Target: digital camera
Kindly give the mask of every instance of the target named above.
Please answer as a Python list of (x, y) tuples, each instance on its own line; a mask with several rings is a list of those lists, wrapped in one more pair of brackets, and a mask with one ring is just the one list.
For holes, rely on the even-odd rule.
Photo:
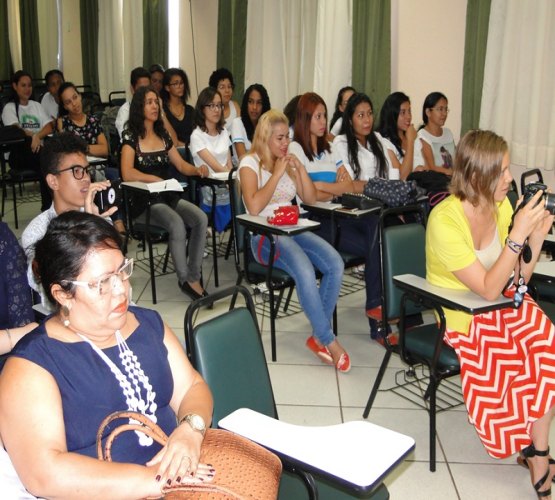
[(543, 195), (540, 199), (539, 204), (543, 201), (545, 209), (551, 214), (555, 214), (555, 194), (549, 193), (547, 191), (548, 187), (541, 183), (530, 183), (525, 186), (523, 192), (523, 199), (522, 206), (526, 205), (530, 200), (538, 191), (542, 191)]

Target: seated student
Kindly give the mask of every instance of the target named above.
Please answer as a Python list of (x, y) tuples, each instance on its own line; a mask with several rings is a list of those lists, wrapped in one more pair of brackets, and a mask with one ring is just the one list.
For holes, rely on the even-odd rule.
[(241, 106), (241, 116), (234, 119), (231, 128), (231, 139), (236, 152), (237, 160), (239, 160), (251, 149), (251, 142), (260, 116), (271, 108), (270, 101), (267, 91), (262, 84), (253, 84), (246, 89)]
[[(136, 92), (138, 88), (150, 86), (150, 75), (149, 71), (142, 67), (137, 67), (132, 70), (130, 76), (130, 90), (132, 95)], [(122, 137), (123, 131), (126, 127), (129, 116), (130, 101), (126, 101), (120, 108), (116, 118), (115, 125), (121, 139)], [(174, 142), (177, 140), (174, 129), (166, 118), (164, 113), (162, 113), (161, 117), (165, 127)]]
[(98, 157), (102, 157), (106, 158), (108, 155), (108, 145), (107, 140), (102, 130), (99, 119), (94, 115), (87, 115), (83, 111), (81, 95), (73, 83), (69, 82), (64, 82), (59, 89), (60, 116), (57, 120), (57, 128), (58, 132), (66, 131), (74, 133), (83, 139), (87, 144), (87, 154)]
[(190, 93), (190, 87), (187, 75), (181, 68), (168, 68), (163, 75), (163, 88), (161, 94), (164, 114), (175, 131), (177, 138), (176, 147), (189, 146), (191, 135), (195, 125), (195, 111), (193, 107), (187, 103)]
[(53, 202), (50, 208), (31, 220), (23, 232), (21, 240), (23, 248), (27, 256), (29, 285), (41, 295), (43, 305), (48, 308), (48, 302), (41, 287), (35, 282), (32, 266), (35, 253), (34, 245), (46, 232), (49, 222), (58, 215), (69, 210), (80, 210), (107, 218), (116, 211), (115, 206), (104, 213), (100, 214), (98, 208), (94, 203), (94, 197), (96, 193), (109, 187), (109, 181), (91, 182), (91, 173), (95, 169), (88, 164), (86, 157), (87, 144), (84, 140), (70, 132), (63, 132), (55, 135), (47, 141), (41, 154), (41, 167), (43, 176), (52, 192)]
[(519, 461), (530, 469), (531, 481), (539, 498), (550, 497), (552, 480), (555, 474), (555, 464), (549, 454), (549, 436), (555, 410), (555, 373), (553, 368), (555, 357), (555, 327), (527, 292), (526, 284), (532, 275), (546, 235), (553, 225), (554, 218), (539, 201), (544, 192), (540, 191), (514, 214), (507, 195), (512, 180), (508, 147), (506, 140), (490, 131), (475, 130), (465, 133), (456, 150), (449, 196), (431, 211), (426, 232), (426, 278), (432, 284), (455, 290), (470, 290), (487, 300), (497, 299), (502, 292), (513, 299), (513, 306), (487, 313), (472, 315), (444, 308), (446, 323), (445, 342), (454, 348), (460, 361), (462, 390), (469, 418), (489, 455), (495, 458), (504, 458), (520, 451)]
[(341, 133), (341, 129), (343, 121), (343, 113), (345, 109), (347, 103), (349, 99), (356, 91), (353, 87), (349, 86), (345, 86), (340, 89), (336, 101), (334, 113), (331, 119), (330, 124), (329, 140), (332, 141), (335, 137)]
[[(341, 257), (331, 245), (311, 231), (292, 236), (280, 236), (277, 243), (274, 267), (284, 270), (292, 276), (295, 282), (300, 303), (311, 324), (312, 332), (305, 344), (323, 363), (334, 366), (338, 371), (345, 373), (351, 369), (350, 358), (333, 333), (331, 326), (332, 315), (338, 299), (344, 267)], [(238, 173), (244, 202), (248, 213), (253, 215), (270, 216), (278, 206), (291, 205), (291, 201), (297, 194), (303, 202), (312, 203), (316, 202), (316, 190), (303, 164), (293, 155), (288, 153), (288, 122), (286, 116), (278, 110), (270, 110), (261, 117), (255, 132), (251, 151), (241, 160)], [(256, 234), (251, 239), (251, 248), (256, 260), (261, 264), (268, 263), (270, 249), (269, 239)], [(316, 280), (315, 267), (323, 274), (319, 285)]]
[[(191, 136), (190, 150), (193, 157), (194, 163), (197, 167), (204, 165), (208, 166), (210, 172), (229, 172), (232, 167), (230, 148), (230, 138), (227, 130), (224, 126), (223, 111), (223, 101), (220, 92), (211, 87), (207, 87), (200, 92), (195, 109), (195, 120), (197, 125)], [(220, 232), (224, 230), (231, 219), (231, 210), (229, 202), (229, 193), (227, 187), (216, 187), (217, 203), (215, 217), (216, 231)], [(203, 186), (201, 193), (201, 207), (205, 212), (210, 213), (212, 209), (212, 189), (208, 186)]]
[[(448, 103), (446, 96), (440, 92), (432, 92), (425, 99), (423, 106), (422, 116), (424, 125), (418, 130), (415, 147), (415, 155), (414, 159), (415, 171), (422, 170), (430, 170), (442, 173), (448, 175), (452, 175), (453, 160), (455, 153), (455, 145), (452, 132), (444, 126), (446, 120), (449, 112)], [(418, 148), (416, 144), (420, 144)]]
[[(17, 169), (31, 168), (38, 173), (40, 172), (40, 164), (39, 151), (42, 146), (42, 142), (45, 137), (53, 132), (53, 123), (39, 103), (31, 99), (33, 90), (31, 75), (24, 71), (17, 71), (12, 77), (11, 81), (12, 91), (12, 99), (4, 107), (2, 114), (2, 121), (5, 126), (15, 125), (22, 128), (29, 139), (31, 143), (26, 143), (20, 147), (11, 149), (10, 164), (12, 168)], [(51, 195), (45, 183), (41, 181), (40, 185), (41, 191), (41, 211), (47, 210), (51, 203)]]
[[(366, 94), (355, 93), (350, 98), (345, 108), (343, 129), (345, 133), (339, 135), (334, 139), (333, 148), (341, 159), (353, 184), (354, 192), (362, 193), (366, 182), (375, 177), (387, 179), (399, 179), (399, 171), (388, 162), (379, 134), (374, 131), (374, 119), (372, 102)], [(368, 317), (371, 338), (381, 342), (383, 337), (378, 330), (378, 322), (381, 318), (381, 303), (380, 252), (377, 237), (377, 219), (370, 217), (363, 228), (365, 236), (363, 243), (367, 250), (365, 268), (366, 298), (366, 313)]]
[(164, 68), (160, 64), (154, 64), (149, 67), (150, 79), (150, 85), (160, 96), (163, 88)]
[[(162, 122), (159, 96), (151, 87), (141, 87), (135, 93), (131, 102), (128, 126), (123, 134), (121, 157), (121, 172), (124, 181), (154, 182), (170, 178), (170, 163), (185, 176), (205, 176), (209, 173), (205, 165), (197, 168), (182, 159), (174, 145)], [(165, 229), (169, 232), (169, 246), (181, 291), (194, 300), (207, 295), (200, 282), (202, 259), (206, 241), (207, 215), (195, 205), (184, 200), (175, 192), (164, 192), (157, 197), (150, 211), (150, 222)], [(140, 199), (133, 207), (135, 213), (130, 214), (143, 219), (148, 200)]]
[(46, 73), (44, 78), (48, 92), (46, 92), (42, 98), (41, 103), (47, 114), (52, 120), (56, 120), (59, 115), (59, 110), (58, 91), (60, 86), (65, 80), (63, 73), (57, 69), (53, 69)]
[(235, 87), (232, 73), (227, 68), (219, 68), (211, 74), (208, 85), (219, 92), (221, 96), (223, 105), (223, 112), (224, 126), (230, 133), (233, 120), (241, 115), (241, 111), (237, 102), (232, 99), (234, 87)]
[(414, 151), (415, 147), (416, 131), (412, 122), (411, 104), (408, 96), (401, 92), (394, 92), (387, 97), (381, 109), (380, 115), (380, 119), (377, 130), (381, 137), (389, 159), (394, 168), (398, 170), (400, 179), (404, 181), (413, 169)]
[(289, 123), (289, 137), (292, 141), (294, 134), (294, 125), (296, 117), (296, 111), (298, 102), (302, 94), (300, 94), (293, 97), (286, 105), (283, 110), (283, 112), (287, 118)]
[[(33, 330), (38, 325), (34, 320), (34, 313), (32, 307), (32, 301), (31, 290), (27, 281), (26, 272), (26, 262), (25, 255), (16, 238), (6, 223), (0, 221), (0, 348), (0, 355), (10, 352), (18, 341), (26, 334)], [(3, 365), (2, 360), (0, 360), (0, 367)]]
[[(115, 500), (163, 497), (163, 486), (179, 483), (208, 484), (219, 471), (199, 459), (206, 428), (210, 425), (213, 403), (209, 387), (191, 365), (176, 335), (155, 311), (130, 305), (130, 278), (133, 271), (133, 260), (125, 258), (121, 250), (121, 239), (113, 227), (104, 219), (85, 213), (69, 211), (52, 220), (45, 235), (36, 243), (35, 270), (55, 311), (35, 332), (25, 337), (14, 349), (0, 376), (0, 480), (3, 498), (29, 498), (30, 494), (43, 498), (101, 498)], [(112, 450), (113, 462), (97, 460), (97, 431), (102, 420), (116, 411), (138, 411), (157, 423), (169, 438), (163, 447), (143, 433), (128, 432), (118, 438)], [(17, 489), (18, 493), (8, 494), (6, 489)]]

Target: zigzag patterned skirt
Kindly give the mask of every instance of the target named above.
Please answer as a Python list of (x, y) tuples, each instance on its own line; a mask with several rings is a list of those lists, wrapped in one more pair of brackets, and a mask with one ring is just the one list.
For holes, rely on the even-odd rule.
[(517, 452), (531, 443), (530, 432), (532, 424), (555, 405), (555, 327), (535, 302), (527, 294), (524, 301), (519, 309), (505, 309), (474, 316), (468, 335), (448, 330), (445, 335), (445, 341), (455, 349), (460, 360), (463, 394), (469, 417), (488, 453), (494, 458), (504, 458)]

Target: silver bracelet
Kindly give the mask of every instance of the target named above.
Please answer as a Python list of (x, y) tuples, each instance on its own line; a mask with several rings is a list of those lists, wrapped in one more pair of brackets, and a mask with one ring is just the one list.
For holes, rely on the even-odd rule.
[(10, 352), (13, 348), (13, 343), (10, 330), (7, 327), (5, 330), (7, 334), (9, 340), (10, 346)]

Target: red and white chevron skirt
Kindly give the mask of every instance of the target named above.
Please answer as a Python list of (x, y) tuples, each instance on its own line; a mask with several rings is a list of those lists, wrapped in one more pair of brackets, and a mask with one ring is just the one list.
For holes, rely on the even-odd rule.
[(555, 405), (555, 326), (534, 301), (527, 294), (524, 301), (519, 309), (505, 309), (474, 316), (468, 336), (451, 330), (446, 332), (445, 341), (455, 349), (460, 360), (463, 394), (469, 417), (488, 453), (494, 458), (504, 458), (517, 452), (531, 443), (530, 435), (531, 425)]

